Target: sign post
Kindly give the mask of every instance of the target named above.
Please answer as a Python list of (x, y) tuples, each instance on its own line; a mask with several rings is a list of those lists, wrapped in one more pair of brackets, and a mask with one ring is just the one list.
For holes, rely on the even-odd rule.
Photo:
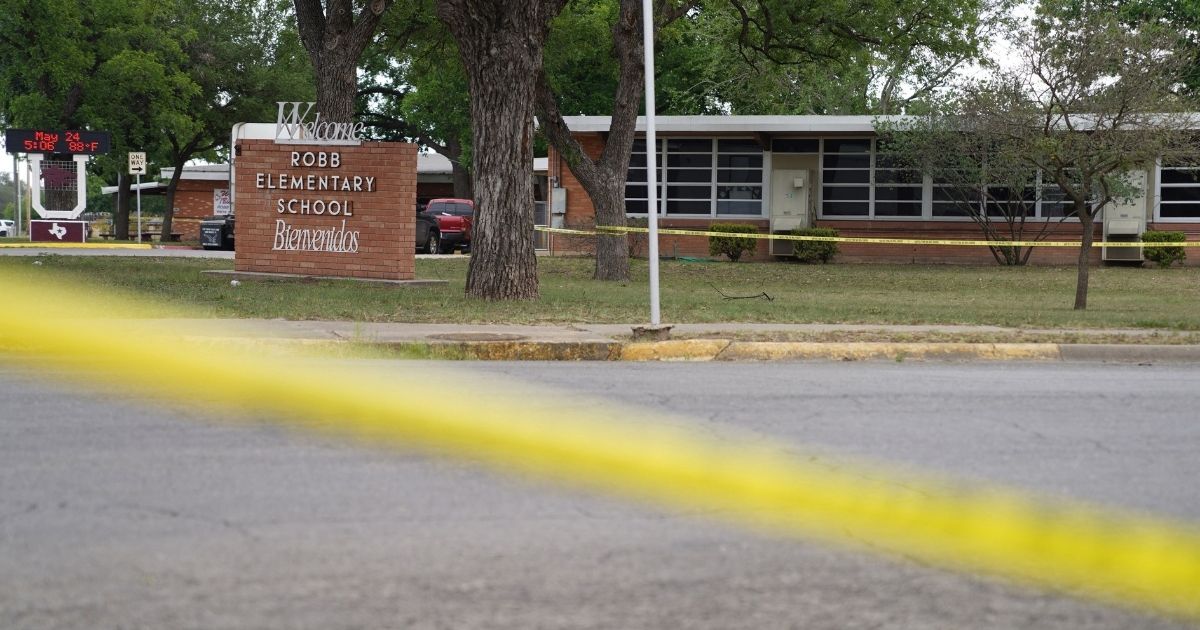
[(16, 189), (14, 217), (15, 221), (15, 233), (11, 236), (20, 236), (22, 231), (22, 200), (21, 181), (19, 166), (19, 160), (17, 155), (13, 153), (13, 174), (14, 184)]
[[(651, 327), (661, 326), (659, 275), (658, 219), (659, 210), (657, 147), (655, 109), (655, 77), (653, 28), (649, 26), (653, 24), (653, 8), (650, 0), (643, 0), (643, 33), (644, 45), (646, 128), (648, 206), (648, 244)], [(666, 204), (665, 198), (663, 204), (664, 208)]]
[(140, 184), (140, 176), (146, 172), (146, 152), (131, 152), (128, 154), (129, 168), (129, 174), (137, 176), (136, 182), (137, 200), (137, 242), (142, 243), (141, 191)]

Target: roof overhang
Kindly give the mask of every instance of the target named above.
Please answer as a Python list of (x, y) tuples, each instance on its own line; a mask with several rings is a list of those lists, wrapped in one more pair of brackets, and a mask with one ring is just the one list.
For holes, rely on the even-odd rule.
[[(192, 181), (228, 181), (229, 177), (229, 164), (205, 164), (199, 165), (184, 166), (180, 179)], [(160, 170), (160, 178), (169, 180), (173, 177), (175, 170), (172, 166)]]
[[(131, 184), (129, 188), (131, 193), (140, 190), (143, 194), (158, 195), (165, 194), (167, 185), (159, 182), (147, 182), (140, 184)], [(106, 195), (118, 193), (119, 186), (105, 186), (101, 188), (101, 193)]]
[[(657, 133), (752, 134), (756, 133), (777, 134), (787, 133), (808, 134), (874, 134), (876, 122), (899, 119), (899, 117), (884, 117), (867, 115), (837, 116), (806, 115), (798, 116), (730, 116), (655, 116), (655, 124)], [(608, 132), (611, 124), (611, 116), (568, 116), (563, 118), (573, 132), (593, 133)], [(636, 131), (645, 132), (646, 117), (642, 116), (637, 119)]]

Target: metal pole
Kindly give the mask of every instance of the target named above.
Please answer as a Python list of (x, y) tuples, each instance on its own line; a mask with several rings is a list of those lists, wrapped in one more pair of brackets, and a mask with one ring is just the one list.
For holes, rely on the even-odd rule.
[(17, 155), (13, 154), (13, 178), (16, 191), (14, 215), (15, 222), (14, 233), (12, 236), (20, 236), (21, 230), (21, 206), (22, 202), (21, 185), (21, 180), (19, 170), (19, 163)]
[(137, 242), (142, 243), (142, 224), (141, 205), (140, 172), (137, 176), (137, 189), (136, 187), (137, 195)]
[(652, 327), (661, 325), (659, 289), (658, 207), (657, 154), (657, 147), (655, 123), (655, 98), (654, 41), (653, 35), (654, 23), (651, 0), (643, 0), (643, 22), (646, 122), (646, 134), (648, 201), (648, 243), (651, 320)]
[(20, 209), (20, 221), (18, 225), (18, 233), (28, 233), (24, 230), (25, 226), (25, 222), (32, 218), (32, 210), (33, 201), (32, 197), (33, 191), (33, 187), (31, 163), (27, 154), (24, 159), (26, 172), (26, 181), (30, 189), (30, 195), (26, 196), (25, 203), (21, 204), (29, 207)]

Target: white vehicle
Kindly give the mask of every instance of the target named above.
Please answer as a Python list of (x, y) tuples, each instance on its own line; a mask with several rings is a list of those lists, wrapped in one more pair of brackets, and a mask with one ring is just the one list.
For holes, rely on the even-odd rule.
[(16, 228), (14, 220), (6, 220), (0, 219), (0, 237), (10, 237), (16, 235)]

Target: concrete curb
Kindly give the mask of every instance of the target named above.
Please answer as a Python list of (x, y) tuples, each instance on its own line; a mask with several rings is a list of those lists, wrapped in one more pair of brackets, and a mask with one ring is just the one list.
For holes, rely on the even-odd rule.
[(534, 341), (474, 342), (447, 342), (440, 341), (431, 343), (415, 342), (391, 342), (383, 344), (366, 344), (397, 349), (418, 349), (424, 346), (429, 350), (430, 358), (524, 361), (608, 361), (618, 359), (621, 351), (621, 344), (614, 342), (538, 342)]
[(1060, 347), (1064, 361), (1079, 361), (1137, 363), (1152, 363), (1175, 362), (1200, 363), (1200, 346), (1190, 345), (1152, 345), (1130, 344), (1062, 344)]
[(688, 339), (690, 340), (672, 340), (649, 342), (631, 342), (623, 344), (619, 354), (619, 359), (625, 361), (712, 361), (734, 342), (727, 340)]
[(331, 339), (251, 337), (188, 337), (193, 341), (217, 344), (233, 344), (243, 348), (292, 347), (335, 350), (357, 347), (367, 350), (380, 350), (418, 358), (457, 360), (558, 361), (702, 362), (711, 361), (981, 361), (1068, 361), (1130, 363), (1200, 362), (1200, 346), (1183, 345), (1013, 343), (765, 342), (746, 342), (717, 339), (670, 340), (655, 342), (579, 341), (484, 341)]
[(846, 361), (877, 360), (1058, 360), (1061, 356), (1058, 345), (1045, 343), (959, 343), (941, 342), (919, 343), (863, 342), (735, 342), (717, 359), (730, 361), (749, 360), (767, 361), (776, 360), (802, 360), (821, 359)]

